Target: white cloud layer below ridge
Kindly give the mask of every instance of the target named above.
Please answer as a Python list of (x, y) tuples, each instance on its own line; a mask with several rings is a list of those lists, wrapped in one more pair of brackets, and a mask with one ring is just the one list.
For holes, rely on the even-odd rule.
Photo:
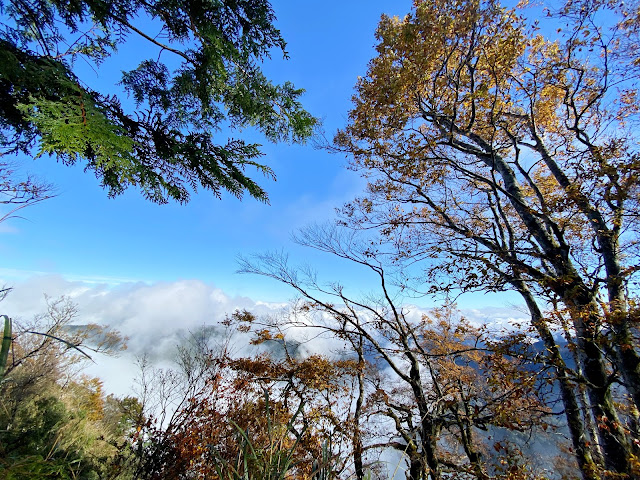
[(185, 280), (152, 284), (138, 283), (126, 283), (115, 286), (68, 280), (58, 275), (34, 276), (22, 281), (13, 283), (13, 290), (0, 305), (0, 313), (6, 314), (15, 319), (27, 319), (46, 310), (46, 297), (56, 299), (62, 296), (68, 297), (78, 306), (78, 316), (73, 323), (80, 324), (95, 323), (113, 328), (128, 338), (128, 350), (116, 358), (95, 356), (96, 364), (89, 366), (87, 373), (101, 377), (105, 382), (108, 391), (122, 395), (127, 393), (136, 375), (135, 356), (146, 352), (153, 358), (166, 358), (180, 341), (181, 336), (204, 325), (215, 325), (237, 309), (247, 309), (258, 315), (271, 314), (281, 310), (285, 305), (258, 302), (246, 297), (233, 297), (216, 287), (197, 280)]
[[(185, 334), (204, 326), (215, 326), (228, 315), (237, 310), (247, 309), (258, 316), (279, 314), (288, 306), (282, 303), (271, 303), (258, 299), (229, 295), (222, 289), (198, 280), (183, 280), (171, 282), (147, 283), (97, 283), (92, 279), (73, 280), (57, 275), (36, 275), (12, 282), (13, 290), (5, 300), (0, 303), (0, 314), (6, 314), (16, 319), (27, 319), (46, 310), (46, 295), (53, 300), (66, 295), (78, 306), (78, 317), (73, 323), (80, 324), (95, 323), (113, 328), (128, 338), (128, 350), (118, 357), (95, 356), (95, 364), (90, 365), (86, 372), (104, 380), (107, 392), (122, 395), (130, 394), (138, 372), (135, 363), (135, 356), (146, 352), (153, 359), (168, 359)], [(519, 322), (526, 322), (528, 316), (518, 307), (495, 307), (461, 309), (464, 316), (474, 324), (491, 324), (491, 330), (497, 332)], [(323, 335), (304, 345), (303, 351), (309, 353), (330, 353), (341, 342)], [(405, 304), (404, 311), (417, 319), (426, 309)], [(308, 331), (288, 331), (296, 340), (303, 341), (310, 336)]]

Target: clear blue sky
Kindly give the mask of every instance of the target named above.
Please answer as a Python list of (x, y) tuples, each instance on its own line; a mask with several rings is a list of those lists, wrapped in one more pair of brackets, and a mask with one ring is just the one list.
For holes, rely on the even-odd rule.
[[(338, 262), (333, 263), (295, 247), (290, 240), (290, 232), (306, 224), (333, 218), (334, 209), (360, 193), (366, 183), (357, 174), (346, 169), (346, 159), (315, 148), (311, 145), (264, 144), (265, 162), (276, 171), (277, 181), (263, 180), (272, 202), (267, 206), (247, 197), (242, 202), (226, 194), (221, 201), (206, 193), (197, 194), (188, 205), (153, 205), (133, 189), (115, 199), (108, 199), (91, 172), (85, 173), (81, 165), (69, 168), (49, 159), (22, 158), (23, 171), (34, 174), (56, 186), (58, 197), (21, 211), (25, 219), (15, 219), (0, 225), (0, 278), (9, 284), (37, 273), (61, 274), (65, 279), (117, 283), (121, 281), (170, 282), (182, 279), (197, 279), (224, 289), (229, 295), (244, 295), (269, 301), (282, 301), (290, 298), (291, 292), (273, 281), (236, 274), (236, 256), (271, 250), (291, 251), (294, 258), (324, 267), (332, 277), (345, 283), (362, 281)], [(374, 54), (374, 32), (381, 14), (402, 15), (410, 11), (411, 1), (350, 0), (346, 1), (300, 2), (276, 0), (273, 5), (277, 18), (277, 24), (288, 44), (289, 60), (285, 61), (277, 54), (263, 65), (266, 75), (277, 83), (289, 80), (307, 91), (303, 99), (304, 106), (322, 121), (329, 137), (345, 125), (356, 76), (365, 74), (367, 62)], [(124, 49), (89, 80), (109, 86), (109, 79), (117, 79), (120, 69), (132, 67), (134, 60), (129, 53), (139, 51), (136, 45)]]
[[(23, 218), (0, 223), (0, 283), (17, 287), (2, 305), (2, 313), (25, 318), (44, 310), (43, 296), (70, 295), (79, 307), (78, 323), (95, 322), (111, 325), (129, 337), (130, 352), (161, 351), (177, 343), (180, 332), (220, 319), (237, 308), (247, 308), (259, 314), (276, 311), (280, 306), (264, 302), (285, 302), (293, 297), (293, 291), (266, 278), (235, 274), (237, 256), (276, 250), (288, 251), (295, 262), (307, 262), (325, 273), (324, 279), (367, 290), (370, 286), (361, 271), (292, 244), (291, 232), (310, 223), (334, 219), (334, 209), (361, 193), (366, 183), (356, 173), (346, 170), (347, 159), (308, 146), (264, 144), (264, 161), (276, 171), (278, 181), (262, 183), (270, 194), (270, 206), (246, 197), (242, 202), (226, 194), (221, 201), (206, 193), (193, 196), (189, 204), (156, 205), (147, 201), (134, 189), (115, 199), (108, 199), (91, 172), (84, 173), (82, 166), (66, 167), (50, 159), (22, 158), (22, 169), (56, 185), (57, 197), (21, 211)], [(328, 137), (345, 125), (357, 76), (365, 74), (368, 60), (374, 55), (374, 33), (381, 14), (402, 15), (410, 11), (411, 1), (352, 0), (313, 2), (274, 1), (273, 6), (291, 59), (284, 61), (277, 55), (263, 66), (268, 77), (279, 83), (289, 80), (307, 92), (302, 101), (310, 113), (322, 119)], [(100, 361), (90, 373), (103, 377), (110, 392), (126, 394), (136, 373), (130, 356)], [(467, 314), (479, 321), (505, 324), (523, 315), (516, 309), (502, 308), (509, 297), (472, 297)], [(118, 79), (120, 70), (134, 67), (133, 53), (143, 51), (140, 42), (125, 48), (87, 81), (97, 87)], [(264, 143), (259, 136), (251, 140)]]

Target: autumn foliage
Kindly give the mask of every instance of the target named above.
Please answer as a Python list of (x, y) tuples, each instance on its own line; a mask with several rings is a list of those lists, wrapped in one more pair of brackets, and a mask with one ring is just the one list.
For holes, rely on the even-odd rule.
[[(108, 399), (99, 382), (87, 378), (66, 384), (59, 380), (81, 345), (51, 329), (43, 341), (34, 330), (19, 341), (7, 334), (2, 351), (1, 468), (12, 474), (51, 468), (74, 478), (87, 472), (106, 475), (96, 457), (111, 465), (112, 478), (250, 480), (365, 478), (391, 476), (401, 469), (408, 480), (475, 479), (627, 479), (640, 478), (640, 350), (638, 293), (640, 170), (638, 82), (640, 71), (640, 7), (636, 1), (578, 0), (544, 6), (523, 1), (509, 9), (492, 0), (415, 0), (412, 11), (402, 18), (383, 16), (376, 32), (376, 54), (357, 83), (348, 122), (328, 148), (348, 155), (353, 168), (368, 178), (367, 192), (342, 208), (336, 225), (307, 227), (296, 234), (297, 243), (352, 263), (374, 279), (375, 291), (363, 293), (334, 279), (323, 284), (311, 269), (292, 267), (285, 254), (264, 254), (241, 260), (241, 272), (267, 276), (291, 287), (299, 297), (280, 315), (262, 318), (241, 310), (216, 327), (196, 333), (175, 351), (175, 364), (164, 371), (142, 362), (140, 399)], [(468, 321), (450, 299), (477, 293), (516, 293), (525, 306), (528, 323), (503, 330)], [(313, 123), (295, 101), (300, 92), (289, 87), (285, 92), (268, 91), (267, 104), (284, 95), (297, 113), (302, 138)], [(242, 175), (238, 189), (218, 179), (207, 187), (267, 198), (260, 189)], [(264, 124), (275, 140), (290, 131), (294, 118)], [(410, 303), (431, 294), (445, 300), (438, 308), (421, 309)], [(38, 386), (25, 401), (15, 384), (38, 377)], [(16, 421), (38, 441), (27, 446), (17, 434)], [(542, 459), (531, 453), (536, 440), (554, 453)], [(96, 456), (94, 445), (108, 445), (107, 455)], [(110, 437), (95, 437), (95, 427), (101, 424)], [(11, 344), (20, 361), (7, 361)], [(174, 197), (185, 201), (187, 193), (177, 187)], [(53, 361), (37, 364), (31, 356)], [(74, 459), (71, 471), (63, 458)], [(43, 444), (53, 453), (42, 456)]]
[[(629, 402), (635, 411), (640, 407), (640, 358), (635, 310), (638, 232), (638, 110), (637, 5), (586, 0), (546, 6), (521, 4), (511, 10), (494, 1), (456, 1), (416, 0), (413, 12), (403, 18), (382, 17), (377, 33), (377, 54), (358, 83), (348, 126), (335, 137), (336, 148), (353, 156), (352, 165), (370, 178), (367, 194), (344, 208), (344, 224), (356, 229), (377, 230), (399, 264), (424, 264), (419, 291), (432, 293), (516, 291), (529, 308), (532, 327), (548, 352), (547, 362), (556, 372), (577, 459), (584, 478), (596, 479), (603, 475), (635, 475), (638, 434), (635, 417), (616, 405)], [(554, 309), (562, 311), (566, 321), (564, 335), (576, 356), (561, 353), (556, 337), (559, 331), (553, 321)]]

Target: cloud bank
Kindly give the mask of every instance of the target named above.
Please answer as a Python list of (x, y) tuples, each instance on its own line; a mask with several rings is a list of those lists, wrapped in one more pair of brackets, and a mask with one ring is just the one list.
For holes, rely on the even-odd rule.
[[(229, 295), (222, 289), (198, 280), (183, 280), (171, 282), (147, 283), (98, 283), (90, 279), (73, 280), (57, 275), (36, 275), (13, 283), (13, 290), (5, 300), (0, 303), (0, 314), (7, 314), (15, 319), (29, 318), (46, 310), (46, 296), (53, 299), (67, 295), (78, 307), (77, 324), (95, 323), (113, 328), (128, 338), (128, 350), (117, 358), (100, 356), (95, 358), (96, 363), (90, 366), (87, 373), (102, 378), (108, 391), (121, 395), (130, 393), (137, 373), (135, 357), (144, 353), (157, 360), (167, 359), (186, 334), (203, 326), (215, 326), (228, 315), (237, 310), (247, 309), (258, 316), (279, 314), (288, 306), (282, 303), (268, 303), (256, 298)], [(462, 313), (472, 322), (478, 324), (490, 323), (495, 332), (516, 322), (526, 321), (526, 315), (518, 307), (503, 307), (497, 306), (473, 309), (462, 309)], [(340, 343), (323, 336), (305, 345), (304, 351), (328, 353)], [(404, 309), (417, 319), (427, 309), (407, 305)], [(298, 340), (303, 340), (305, 332), (300, 331)]]
[(104, 380), (108, 390), (120, 394), (126, 394), (137, 373), (135, 356), (145, 353), (156, 359), (166, 358), (180, 342), (182, 336), (205, 325), (215, 325), (237, 309), (247, 309), (258, 315), (275, 313), (283, 308), (284, 304), (271, 304), (244, 297), (230, 296), (221, 289), (197, 280), (186, 280), (150, 284), (140, 283), (125, 283), (113, 286), (82, 281), (72, 281), (57, 275), (44, 275), (30, 278), (13, 284), (13, 290), (0, 305), (0, 313), (7, 314), (16, 320), (27, 319), (46, 310), (46, 297), (54, 299), (64, 296), (68, 297), (78, 306), (78, 316), (73, 323), (80, 324), (95, 323), (115, 329), (128, 338), (128, 349), (117, 358), (95, 357), (96, 364), (88, 368), (88, 374), (100, 376)]

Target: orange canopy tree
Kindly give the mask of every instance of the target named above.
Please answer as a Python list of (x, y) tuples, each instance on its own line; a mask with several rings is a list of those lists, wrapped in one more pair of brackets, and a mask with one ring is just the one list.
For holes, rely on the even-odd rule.
[[(348, 126), (335, 137), (337, 147), (353, 156), (353, 166), (370, 177), (367, 194), (344, 209), (351, 226), (377, 227), (397, 249), (397, 259), (424, 260), (426, 288), (433, 292), (454, 290), (519, 291), (531, 310), (533, 324), (547, 347), (549, 360), (557, 369), (575, 449), (585, 478), (598, 478), (592, 446), (600, 442), (606, 469), (624, 475), (633, 471), (632, 452), (639, 434), (626, 424), (614, 405), (611, 383), (620, 382), (632, 407), (640, 407), (640, 365), (635, 308), (632, 298), (637, 261), (637, 231), (639, 152), (634, 126), (638, 120), (637, 93), (638, 62), (635, 47), (638, 12), (609, 2), (573, 1), (557, 11), (544, 9), (545, 29), (493, 1), (457, 0), (416, 0), (414, 11), (403, 19), (383, 17), (377, 31), (377, 53), (365, 77), (359, 79)], [(549, 300), (557, 301), (569, 315), (578, 350), (580, 374), (569, 372), (556, 347), (551, 327), (543, 314)], [(574, 381), (585, 385), (599, 436), (587, 445), (580, 415), (571, 390)]]

